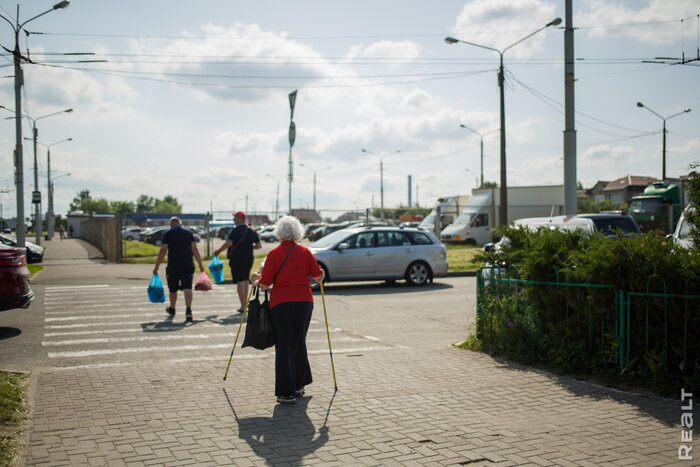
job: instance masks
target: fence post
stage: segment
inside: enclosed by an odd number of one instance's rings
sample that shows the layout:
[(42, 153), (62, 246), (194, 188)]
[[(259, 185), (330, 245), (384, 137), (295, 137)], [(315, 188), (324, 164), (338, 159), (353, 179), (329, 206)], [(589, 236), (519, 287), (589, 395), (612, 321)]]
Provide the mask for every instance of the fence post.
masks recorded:
[(625, 292), (619, 289), (618, 294), (618, 301), (617, 299), (619, 310), (618, 340), (619, 356), (619, 367), (621, 373), (624, 369), (625, 361), (625, 353), (626, 339), (625, 332), (626, 328), (625, 321)]

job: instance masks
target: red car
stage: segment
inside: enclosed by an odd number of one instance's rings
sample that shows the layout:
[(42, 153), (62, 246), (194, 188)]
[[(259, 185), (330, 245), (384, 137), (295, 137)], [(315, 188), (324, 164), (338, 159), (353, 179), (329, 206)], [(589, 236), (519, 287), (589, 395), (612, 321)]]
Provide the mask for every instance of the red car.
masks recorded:
[(14, 308), (27, 308), (34, 298), (34, 293), (31, 289), (29, 283), (30, 274), (26, 264), (26, 260), (23, 249), (7, 246), (0, 243), (0, 311), (8, 310)]

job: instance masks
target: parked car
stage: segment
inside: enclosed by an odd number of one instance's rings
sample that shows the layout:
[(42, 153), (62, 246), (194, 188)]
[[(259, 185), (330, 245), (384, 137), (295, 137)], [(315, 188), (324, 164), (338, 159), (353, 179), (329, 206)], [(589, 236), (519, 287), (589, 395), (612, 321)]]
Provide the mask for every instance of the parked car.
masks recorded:
[(308, 238), (312, 241), (316, 241), (335, 231), (343, 229), (348, 228), (348, 224), (325, 224), (314, 229), (311, 233)]
[(640, 228), (632, 216), (623, 214), (609, 213), (588, 213), (584, 214), (579, 214), (575, 217), (593, 219), (595, 230), (609, 237), (617, 237), (617, 230), (622, 230), (625, 236), (642, 234)]
[(5, 227), (3, 231), (3, 233), (7, 234), (11, 234), (12, 232), (12, 231), (9, 227)]
[[(150, 243), (159, 246), (162, 244), (162, 240), (163, 234), (169, 230), (171, 226), (163, 226), (155, 228), (148, 233), (144, 241), (147, 243)], [(199, 235), (193, 232), (194, 238), (197, 243), (202, 239)]]
[(279, 241), (275, 234), (275, 225), (272, 226), (264, 226), (260, 228), (257, 232), (260, 240), (267, 242), (274, 242)]
[(311, 244), (309, 248), (324, 271), (327, 282), (344, 281), (385, 280), (390, 281), (404, 279), (411, 285), (422, 285), (432, 281), (434, 277), (446, 276), (448, 268), (445, 246), (429, 232), (411, 228), (405, 229), (394, 227), (362, 227), (338, 230)]
[(675, 244), (685, 248), (693, 248), (694, 244), (692, 236), (692, 232), (694, 231), (695, 227), (688, 219), (690, 212), (695, 212), (695, 208), (689, 205), (684, 210), (675, 229), (674, 233), (670, 236), (673, 240)]
[(30, 275), (26, 263), (25, 256), (22, 249), (0, 244), (0, 311), (16, 308), (27, 308), (34, 298), (34, 294), (30, 287), (29, 280)]
[(121, 230), (123, 231), (121, 232), (122, 236), (122, 239), (127, 240), (140, 240), (140, 234), (144, 229), (138, 226), (129, 226)]
[[(40, 246), (30, 242), (25, 241), (26, 249), (26, 259), (28, 263), (38, 263), (42, 262), (44, 253), (44, 249)], [(16, 241), (11, 238), (4, 235), (0, 235), (0, 243), (9, 246), (14, 247), (18, 246), (17, 245)]]

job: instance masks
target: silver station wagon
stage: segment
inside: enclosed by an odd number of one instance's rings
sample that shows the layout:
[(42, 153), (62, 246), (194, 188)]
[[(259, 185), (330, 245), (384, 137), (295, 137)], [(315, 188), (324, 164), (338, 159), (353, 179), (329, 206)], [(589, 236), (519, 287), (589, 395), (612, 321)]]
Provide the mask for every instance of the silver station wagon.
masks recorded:
[(434, 277), (446, 276), (448, 268), (445, 246), (430, 233), (416, 228), (386, 227), (359, 227), (340, 230), (332, 233), (311, 244), (309, 248), (326, 274), (325, 282), (346, 281), (383, 280), (391, 281), (405, 279), (410, 285), (422, 285), (432, 281)]

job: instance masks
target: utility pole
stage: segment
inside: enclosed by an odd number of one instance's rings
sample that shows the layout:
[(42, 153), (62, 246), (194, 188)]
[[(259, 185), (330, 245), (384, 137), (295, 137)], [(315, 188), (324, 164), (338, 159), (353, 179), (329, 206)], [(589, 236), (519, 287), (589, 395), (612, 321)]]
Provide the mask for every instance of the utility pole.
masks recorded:
[(288, 214), (292, 216), (292, 193), (293, 169), (292, 148), (295, 141), (295, 132), (296, 134), (295, 125), (293, 119), (297, 90), (296, 90), (288, 95), (290, 106), (290, 124), (288, 137), (290, 146), (289, 155), (288, 180), (289, 184), (289, 199)]
[(564, 170), (564, 216), (575, 216), (577, 212), (577, 148), (575, 122), (575, 95), (574, 90), (575, 86), (574, 71), (574, 32), (572, 16), (572, 0), (566, 0), (565, 7), (565, 36), (564, 40), (565, 50), (565, 124), (563, 148)]

